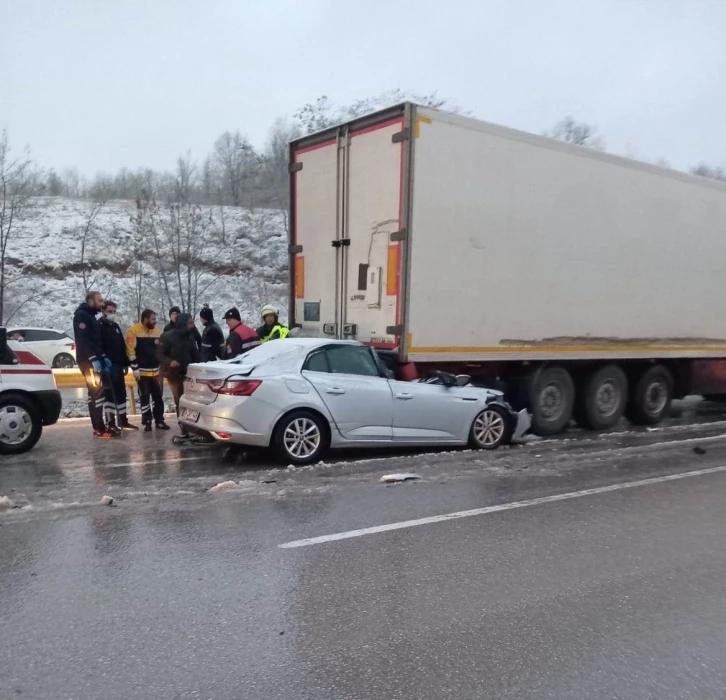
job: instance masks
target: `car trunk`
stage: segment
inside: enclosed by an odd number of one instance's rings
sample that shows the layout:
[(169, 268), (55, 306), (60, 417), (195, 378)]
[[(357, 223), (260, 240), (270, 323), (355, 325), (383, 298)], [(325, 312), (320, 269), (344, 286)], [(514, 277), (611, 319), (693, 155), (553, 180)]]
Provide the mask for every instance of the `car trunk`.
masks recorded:
[(184, 387), (185, 396), (195, 402), (204, 405), (209, 405), (215, 401), (218, 395), (211, 387), (233, 376), (247, 377), (254, 367), (248, 365), (217, 362), (190, 365), (188, 369)]

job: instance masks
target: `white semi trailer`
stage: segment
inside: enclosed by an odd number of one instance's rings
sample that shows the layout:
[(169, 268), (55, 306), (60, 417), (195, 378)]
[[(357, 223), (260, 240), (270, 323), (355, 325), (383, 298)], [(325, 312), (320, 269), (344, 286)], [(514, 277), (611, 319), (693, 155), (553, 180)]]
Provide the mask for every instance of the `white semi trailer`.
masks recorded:
[(666, 413), (672, 398), (691, 393), (726, 395), (726, 184), (407, 103), (294, 141), (290, 150), (291, 204), (291, 321), (309, 334), (356, 339), (395, 352), (398, 373), (410, 379), (438, 368), (470, 374), (479, 381), (504, 385), (511, 401), (532, 411), (535, 432), (555, 435), (574, 418), (589, 428), (608, 429), (625, 414), (636, 424), (656, 424)]

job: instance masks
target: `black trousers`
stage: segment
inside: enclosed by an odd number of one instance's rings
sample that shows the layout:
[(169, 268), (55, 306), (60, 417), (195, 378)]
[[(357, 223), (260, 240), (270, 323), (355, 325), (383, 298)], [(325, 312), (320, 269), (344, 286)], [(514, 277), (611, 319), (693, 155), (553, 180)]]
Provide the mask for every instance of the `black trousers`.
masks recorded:
[(91, 365), (83, 364), (79, 364), (79, 368), (83, 375), (87, 389), (87, 398), (88, 410), (92, 425), (94, 431), (104, 431), (106, 427), (104, 420), (104, 409), (106, 401), (106, 390), (100, 374), (96, 373)]
[(127, 394), (125, 382), (124, 367), (117, 365), (113, 365), (110, 374), (103, 374), (105, 394), (104, 414), (107, 425), (112, 425), (116, 423), (116, 418), (118, 415), (118, 424), (121, 425), (125, 424), (127, 420)]
[(142, 425), (151, 425), (152, 421), (157, 424), (162, 422), (164, 418), (164, 406), (163, 397), (162, 380), (160, 376), (150, 377), (141, 376), (138, 382), (139, 397)]

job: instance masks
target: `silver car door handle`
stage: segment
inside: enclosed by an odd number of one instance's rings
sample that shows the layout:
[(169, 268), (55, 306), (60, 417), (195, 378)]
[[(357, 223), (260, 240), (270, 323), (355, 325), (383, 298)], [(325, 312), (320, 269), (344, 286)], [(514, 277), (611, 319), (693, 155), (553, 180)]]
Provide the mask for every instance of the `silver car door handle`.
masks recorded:
[(345, 390), (335, 387), (331, 388), (329, 388), (324, 391), (329, 394), (336, 395), (340, 395), (345, 394)]
[(413, 399), (413, 395), (408, 393), (398, 393), (397, 395), (396, 393), (396, 398), (402, 400), (409, 400)]

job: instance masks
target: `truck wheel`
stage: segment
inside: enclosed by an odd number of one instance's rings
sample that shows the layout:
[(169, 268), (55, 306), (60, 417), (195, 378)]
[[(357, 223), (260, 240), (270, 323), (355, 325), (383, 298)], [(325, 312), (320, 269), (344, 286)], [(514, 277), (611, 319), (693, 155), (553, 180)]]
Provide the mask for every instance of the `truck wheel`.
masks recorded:
[(568, 426), (572, 416), (575, 398), (575, 390), (574, 383), (570, 374), (566, 369), (559, 367), (547, 367), (534, 374), (529, 392), (529, 409), (532, 414), (532, 431), (536, 434), (542, 436), (550, 436), (560, 433)]
[(606, 430), (617, 424), (623, 416), (627, 405), (628, 397), (628, 384), (626, 375), (618, 365), (607, 365), (593, 371), (590, 375), (586, 377), (578, 393), (578, 399), (576, 409), (576, 419), (583, 427), (595, 430)]
[(630, 422), (636, 425), (653, 425), (658, 423), (668, 414), (673, 396), (674, 379), (671, 373), (664, 365), (654, 365), (647, 370), (638, 380), (626, 409), (626, 416)]
[(42, 434), (42, 420), (36, 407), (29, 398), (19, 395), (8, 395), (0, 399), (0, 454), (17, 454), (25, 452), (35, 446)]

